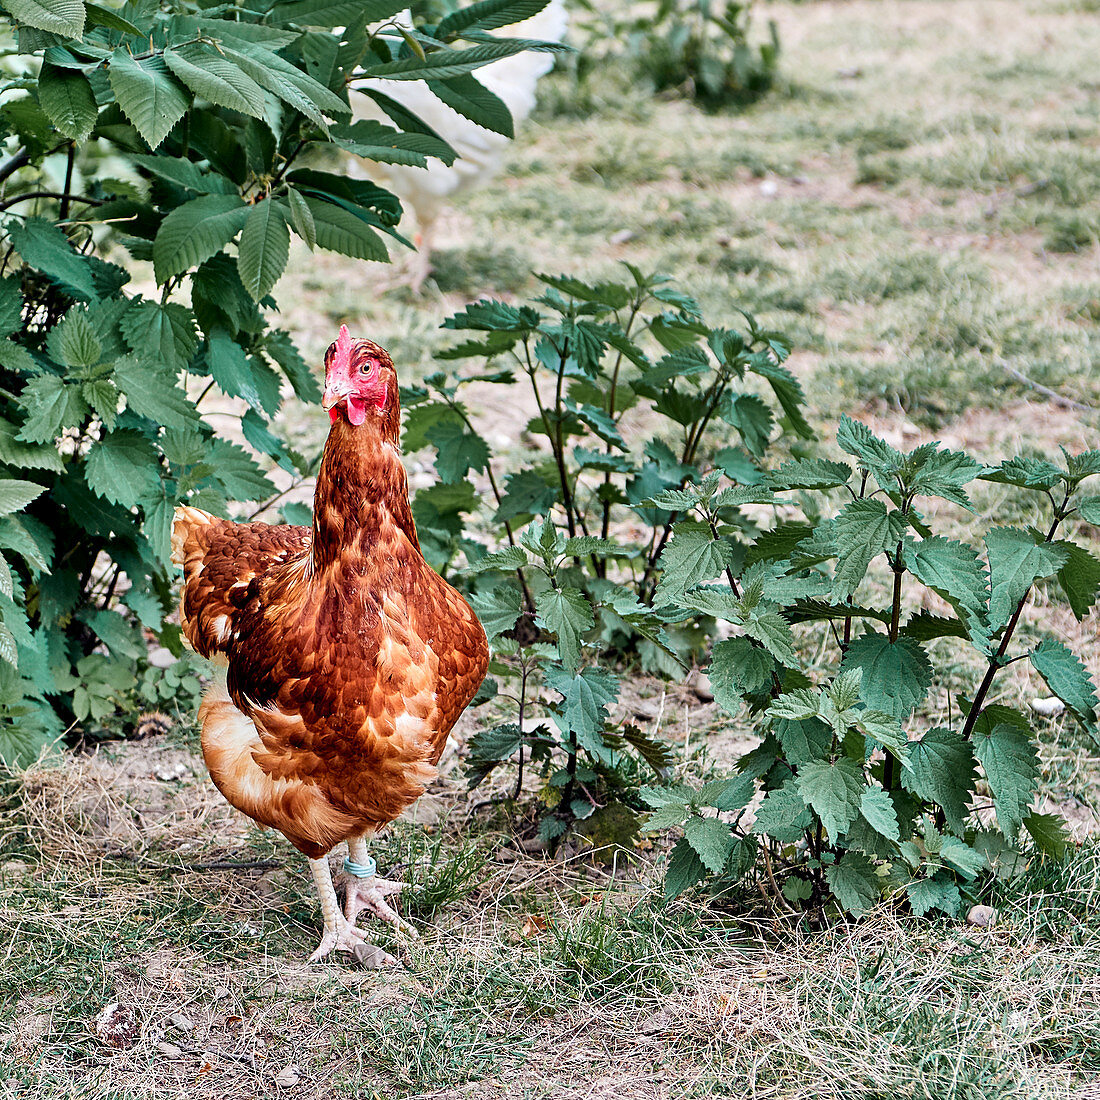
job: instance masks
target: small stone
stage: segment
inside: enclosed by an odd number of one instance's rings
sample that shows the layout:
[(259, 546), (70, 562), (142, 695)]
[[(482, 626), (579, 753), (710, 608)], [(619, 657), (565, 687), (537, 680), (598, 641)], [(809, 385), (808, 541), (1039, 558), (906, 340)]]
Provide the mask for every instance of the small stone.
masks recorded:
[(148, 655), (148, 663), (153, 667), (161, 669), (165, 669), (176, 663), (179, 659), (172, 652), (165, 647), (160, 646), (150, 648)]
[(689, 674), (686, 683), (690, 690), (703, 702), (714, 702), (714, 696), (709, 675), (700, 671), (696, 670)]
[(966, 918), (967, 923), (977, 927), (986, 928), (990, 927), (996, 918), (996, 911), (992, 906), (986, 905), (975, 905), (969, 911)]
[(380, 969), (384, 967), (397, 965), (397, 960), (379, 947), (366, 943), (358, 943), (352, 949), (351, 955), (359, 965), (366, 969)]
[(157, 1043), (155, 1049), (170, 1059), (177, 1059), (181, 1057), (183, 1052), (180, 1048), (171, 1042), (163, 1041)]
[(17, 859), (13, 859), (5, 862), (0, 869), (5, 875), (14, 876), (24, 876), (28, 874), (30, 869), (28, 864), (23, 861)]
[(301, 1073), (299, 1068), (295, 1063), (290, 1063), (283, 1067), (273, 1078), (274, 1083), (277, 1087), (284, 1088), (289, 1088), (298, 1084), (301, 1078)]
[(625, 229), (614, 232), (608, 239), (610, 244), (614, 246), (627, 243), (635, 238), (636, 234), (633, 230)]
[(194, 1023), (190, 1018), (183, 1014), (179, 1013), (173, 1013), (168, 1016), (168, 1023), (174, 1028), (182, 1032), (189, 1033), (193, 1031), (195, 1027)]
[(767, 198), (772, 198), (776, 196), (778, 192), (778, 184), (773, 180), (764, 180), (759, 185), (759, 191), (762, 197)]
[(1061, 715), (1066, 709), (1063, 701), (1057, 697), (1033, 698), (1029, 704), (1032, 711), (1041, 717), (1052, 718)]
[(222, 1000), (230, 996), (230, 990), (224, 986), (220, 986), (215, 988), (212, 995), (215, 1000)]

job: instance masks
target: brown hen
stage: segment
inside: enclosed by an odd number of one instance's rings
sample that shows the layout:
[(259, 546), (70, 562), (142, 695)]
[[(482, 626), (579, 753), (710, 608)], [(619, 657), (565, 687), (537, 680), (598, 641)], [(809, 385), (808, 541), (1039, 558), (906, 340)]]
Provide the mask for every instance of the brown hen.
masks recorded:
[[(367, 847), (370, 837), (418, 798), (432, 778), (449, 732), (484, 678), (489, 656), (483, 628), (461, 595), (430, 568), (421, 555), (398, 446), (400, 411), (396, 373), (387, 352), (368, 340), (352, 340), (344, 327), (325, 355), (326, 379), (323, 403), (332, 421), (316, 484), (313, 528), (230, 522), (185, 505), (176, 511), (172, 558), (184, 571), (181, 611), (182, 632), (199, 653), (226, 667), (206, 694), (199, 711), (203, 755), (213, 780), (228, 801), (260, 824), (276, 828), (308, 857), (324, 915), (324, 937), (311, 959), (366, 942), (354, 921), (364, 907), (390, 922), (402, 923), (386, 900), (400, 885), (377, 877)], [(345, 913), (340, 913), (327, 859), (330, 849), (347, 841)], [(374, 961), (394, 961), (375, 948)]]

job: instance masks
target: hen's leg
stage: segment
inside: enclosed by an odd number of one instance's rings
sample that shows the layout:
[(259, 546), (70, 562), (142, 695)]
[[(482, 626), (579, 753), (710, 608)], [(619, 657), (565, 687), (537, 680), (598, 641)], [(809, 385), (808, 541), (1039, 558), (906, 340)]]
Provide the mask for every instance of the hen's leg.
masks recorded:
[(396, 965), (398, 961), (386, 952), (367, 943), (365, 935), (346, 920), (340, 912), (327, 858), (309, 859), (311, 872), (319, 894), (324, 923), (324, 931), (320, 945), (309, 958), (310, 962), (318, 961), (334, 950), (351, 951), (363, 944), (374, 952), (373, 957), (364, 960), (369, 966)]
[(419, 295), (424, 282), (434, 269), (431, 262), (432, 240), (434, 233), (434, 219), (417, 211), (418, 231), (413, 238), (417, 249), (410, 266), (409, 286), (413, 293)]
[[(413, 938), (419, 938), (416, 930), (399, 916), (386, 899), (399, 893), (403, 887), (402, 883), (380, 878), (375, 874), (355, 875), (355, 869), (345, 864), (345, 918), (352, 926), (360, 912), (367, 910), (377, 917), (400, 928)], [(348, 839), (349, 861), (357, 868), (370, 868), (375, 866), (373, 858), (368, 854), (368, 839), (365, 835)]]

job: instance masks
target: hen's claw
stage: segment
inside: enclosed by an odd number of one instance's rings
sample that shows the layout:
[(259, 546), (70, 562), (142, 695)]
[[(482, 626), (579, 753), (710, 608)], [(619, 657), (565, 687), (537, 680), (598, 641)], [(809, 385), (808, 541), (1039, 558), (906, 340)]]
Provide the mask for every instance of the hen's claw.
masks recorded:
[(380, 948), (367, 942), (365, 934), (342, 918), (338, 917), (335, 927), (326, 927), (320, 944), (309, 958), (309, 962), (319, 961), (335, 950), (353, 953), (364, 966), (375, 968), (398, 965), (398, 960)]
[(353, 926), (359, 914), (365, 910), (380, 919), (393, 925), (414, 939), (418, 939), (419, 935), (415, 928), (401, 917), (385, 899), (399, 893), (405, 884), (375, 876), (368, 878), (357, 878), (350, 875), (346, 877), (344, 916), (346, 921)]

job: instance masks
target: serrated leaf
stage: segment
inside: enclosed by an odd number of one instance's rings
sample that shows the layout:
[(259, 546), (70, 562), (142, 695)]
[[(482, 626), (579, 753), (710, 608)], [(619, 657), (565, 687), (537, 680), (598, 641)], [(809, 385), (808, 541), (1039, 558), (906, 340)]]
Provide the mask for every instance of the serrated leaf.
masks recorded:
[(943, 836), (939, 842), (939, 855), (940, 859), (962, 874), (965, 879), (971, 880), (987, 868), (988, 862), (984, 854), (960, 839), (950, 836)]
[(528, 564), (528, 557), (524, 550), (517, 546), (508, 546), (499, 551), (488, 554), (469, 565), (469, 571), (474, 574), (481, 573), (492, 569), (506, 571), (514, 570)]
[(39, 270), (77, 298), (84, 300), (95, 300), (99, 296), (90, 260), (75, 251), (63, 231), (56, 225), (39, 218), (28, 217), (21, 222), (9, 220), (5, 227), (15, 249), (28, 265)]
[(784, 754), (788, 762), (796, 767), (811, 761), (819, 762), (828, 759), (834, 731), (820, 717), (806, 717), (801, 719), (779, 718), (773, 724), (773, 730), (783, 747)]
[(683, 592), (718, 576), (734, 562), (732, 548), (723, 540), (714, 538), (709, 525), (691, 520), (683, 520), (673, 525), (672, 538), (663, 551), (659, 561), (662, 572), (660, 587), (662, 598), (666, 601)]
[(573, 587), (564, 587), (557, 589), (547, 589), (535, 596), (538, 625), (556, 634), (558, 638), (558, 648), (564, 667), (571, 671), (576, 669), (580, 660), (581, 636), (595, 624), (591, 605), (580, 590)]
[(755, 645), (747, 638), (734, 638), (717, 642), (714, 647), (709, 674), (716, 701), (731, 715), (735, 715), (740, 711), (742, 696), (760, 693), (769, 686), (774, 665), (773, 659), (762, 647)]
[(865, 821), (881, 835), (892, 841), (897, 842), (900, 836), (896, 810), (890, 796), (882, 787), (868, 786), (863, 790), (860, 800), (860, 812)]
[(17, 331), (21, 326), (24, 302), (19, 280), (13, 277), (0, 277), (0, 336), (5, 337)]
[(777, 491), (796, 489), (809, 490), (822, 490), (846, 485), (852, 474), (852, 469), (847, 464), (820, 459), (790, 459), (785, 462), (775, 471), (768, 474), (765, 479), (768, 486)]
[(837, 432), (837, 443), (844, 450), (858, 459), (861, 467), (874, 475), (880, 486), (893, 490), (897, 488), (895, 475), (902, 467), (904, 459), (900, 452), (872, 433), (868, 427), (846, 416), (841, 417)]
[(152, 149), (158, 148), (171, 130), (187, 111), (190, 104), (190, 96), (169, 71), (161, 55), (136, 60), (126, 49), (120, 47), (112, 54), (108, 70), (108, 77), (119, 107)]
[(881, 501), (865, 499), (852, 501), (834, 518), (832, 525), (832, 536), (837, 555), (833, 589), (834, 596), (849, 596), (863, 579), (871, 560), (888, 549), (893, 550), (904, 535), (907, 525), (905, 518), (899, 511), (889, 511)]
[(819, 815), (832, 843), (844, 834), (859, 813), (862, 790), (866, 785), (861, 767), (850, 759), (842, 758), (833, 763), (810, 761), (802, 765), (796, 778), (798, 790), (803, 799)]
[(513, 580), (506, 583), (495, 584), (490, 591), (483, 593), (476, 593), (468, 597), (468, 601), (482, 623), (490, 642), (515, 626), (523, 605), (523, 598), (519, 586)]
[(226, 440), (217, 439), (211, 444), (206, 460), (214, 467), (214, 475), (221, 485), (229, 499), (244, 501), (261, 501), (276, 491), (275, 486), (266, 476), (260, 466), (246, 450)]
[(903, 767), (902, 778), (904, 785), (920, 797), (935, 803), (943, 809), (947, 822), (957, 834), (962, 834), (970, 800), (973, 793), (976, 777), (975, 761), (970, 743), (953, 731), (937, 727), (927, 731), (919, 742), (910, 742), (908, 766)]
[(989, 618), (991, 630), (995, 632), (1005, 626), (1035, 581), (1056, 574), (1065, 564), (1068, 556), (1065, 550), (1052, 543), (1037, 544), (1030, 533), (1016, 528), (1002, 527), (990, 530), (985, 537), (990, 567), (991, 593)]
[(904, 721), (924, 699), (931, 685), (933, 676), (932, 666), (919, 643), (909, 637), (900, 637), (892, 644), (884, 634), (868, 633), (851, 641), (840, 666), (844, 669), (862, 668), (861, 694), (864, 701), (870, 709), (884, 712)]
[(86, 14), (83, 0), (4, 0), (4, 5), (13, 17), (24, 25), (70, 38), (80, 39), (83, 35)]
[(1031, 663), (1044, 679), (1051, 691), (1076, 713), (1087, 724), (1094, 723), (1097, 704), (1097, 698), (1090, 674), (1075, 654), (1059, 641), (1047, 638), (1042, 640), (1031, 654)]
[(139, 432), (125, 430), (108, 433), (90, 448), (84, 467), (85, 480), (93, 491), (111, 503), (130, 508), (136, 506), (141, 498), (158, 487), (160, 462), (153, 444)]
[(448, 484), (463, 480), (469, 470), (484, 470), (490, 455), (488, 446), (482, 437), (474, 432), (457, 416), (438, 420), (425, 431), (426, 438), (437, 448), (436, 469), (441, 479)]
[(94, 366), (100, 362), (103, 352), (102, 346), (84, 308), (74, 306), (50, 332), (48, 340), (48, 350), (55, 360), (73, 369)]
[(909, 481), (910, 490), (920, 495), (933, 496), (948, 500), (968, 509), (971, 507), (969, 499), (961, 487), (978, 477), (982, 470), (981, 465), (964, 453), (940, 449), (937, 442), (918, 448), (907, 457), (907, 464), (915, 465), (916, 469)]
[(998, 821), (1004, 834), (1011, 839), (1017, 836), (1037, 783), (1039, 774), (1038, 756), (1030, 737), (1013, 725), (1003, 724), (995, 727), (990, 734), (975, 734), (972, 741), (974, 753), (984, 770), (993, 795)]
[(932, 878), (925, 878), (912, 881), (906, 887), (906, 892), (913, 914), (920, 918), (933, 909), (938, 909), (950, 916), (957, 916), (961, 905), (961, 896), (957, 885), (948, 879)]
[(317, 242), (315, 222), (311, 211), (304, 197), (292, 187), (288, 187), (287, 192), (288, 204), (291, 217), (291, 222), (295, 231), (311, 251), (316, 247)]
[(306, 202), (314, 220), (317, 246), (354, 258), (388, 263), (389, 257), (386, 247), (376, 232), (365, 222), (343, 207), (308, 196)]
[(1061, 479), (1063, 472), (1059, 467), (1047, 461), (1023, 456), (1019, 456), (1005, 461), (996, 467), (984, 469), (980, 475), (981, 479), (997, 483), (1038, 490), (1047, 490), (1054, 487)]
[(882, 884), (875, 872), (873, 864), (864, 854), (850, 851), (845, 853), (839, 862), (825, 869), (825, 876), (833, 893), (845, 911), (857, 917), (861, 915), (879, 900), (882, 890)]
[(215, 104), (261, 119), (264, 115), (265, 103), (264, 90), (236, 64), (204, 43), (188, 43), (180, 46), (165, 49), (163, 55), (165, 63), (170, 71), (196, 95), (204, 98)]
[(1100, 588), (1100, 562), (1089, 551), (1071, 542), (1059, 540), (1054, 544), (1066, 552), (1067, 558), (1065, 563), (1058, 573), (1058, 580), (1069, 601), (1071, 609), (1078, 621), (1083, 621), (1095, 602)]
[(153, 244), (153, 258), (157, 282), (162, 284), (170, 277), (197, 267), (220, 251), (243, 227), (248, 217), (249, 209), (238, 195), (208, 195), (194, 199), (175, 208), (162, 222)]
[(45, 487), (29, 481), (3, 477), (0, 481), (0, 516), (20, 511), (44, 492)]
[(681, 838), (674, 847), (670, 856), (665, 876), (664, 891), (666, 899), (676, 898), (703, 879), (706, 873), (706, 867), (686, 838)]
[(30, 379), (19, 396), (19, 403), (29, 412), (17, 438), (21, 441), (32, 443), (53, 442), (63, 428), (77, 426), (89, 410), (78, 385), (68, 385), (54, 375), (39, 375)]
[(86, 141), (96, 123), (98, 112), (95, 96), (86, 77), (78, 71), (70, 69), (62, 69), (44, 62), (39, 77), (37, 92), (39, 102), (46, 114), (62, 134), (78, 142)]
[(175, 374), (130, 354), (117, 360), (113, 365), (113, 378), (120, 391), (126, 396), (129, 407), (139, 414), (147, 417), (166, 428), (189, 429), (200, 419), (193, 402), (177, 387)]
[(776, 612), (753, 613), (742, 625), (746, 634), (757, 641), (782, 664), (788, 667), (797, 667), (799, 662), (794, 647), (790, 626), (780, 613)]
[(430, 80), (426, 82), (427, 88), (440, 100), (459, 114), (481, 127), (509, 138), (514, 137), (513, 120), (506, 103), (471, 75), (467, 74), (446, 80)]
[(689, 818), (685, 826), (685, 838), (699, 857), (705, 867), (715, 875), (721, 872), (733, 847), (734, 841), (729, 825), (716, 818), (696, 816)]
[(252, 299), (258, 303), (271, 291), (285, 269), (289, 254), (289, 230), (278, 205), (268, 197), (251, 208), (241, 234), (238, 251), (238, 271), (243, 285)]
[(119, 323), (120, 331), (132, 350), (157, 360), (164, 366), (178, 371), (187, 366), (198, 347), (194, 315), (185, 307), (176, 303), (163, 304), (153, 301), (144, 300), (131, 302)]
[(1044, 854), (1059, 860), (1064, 858), (1071, 839), (1066, 822), (1059, 815), (1031, 812), (1024, 819), (1023, 823), (1038, 849)]
[(751, 830), (754, 834), (770, 836), (782, 844), (796, 843), (813, 825), (813, 816), (798, 790), (796, 781), (792, 778), (785, 781), (781, 787), (768, 792), (758, 809)]
[(938, 536), (917, 543), (907, 540), (905, 550), (905, 564), (917, 579), (964, 610), (978, 622), (984, 622), (989, 597), (988, 574), (976, 551), (962, 543)]
[(579, 744), (599, 759), (608, 756), (599, 735), (610, 707), (618, 697), (619, 679), (607, 670), (587, 666), (574, 675), (561, 668), (547, 667), (544, 673), (549, 686), (563, 697), (561, 720), (564, 724), (561, 732), (574, 734)]

